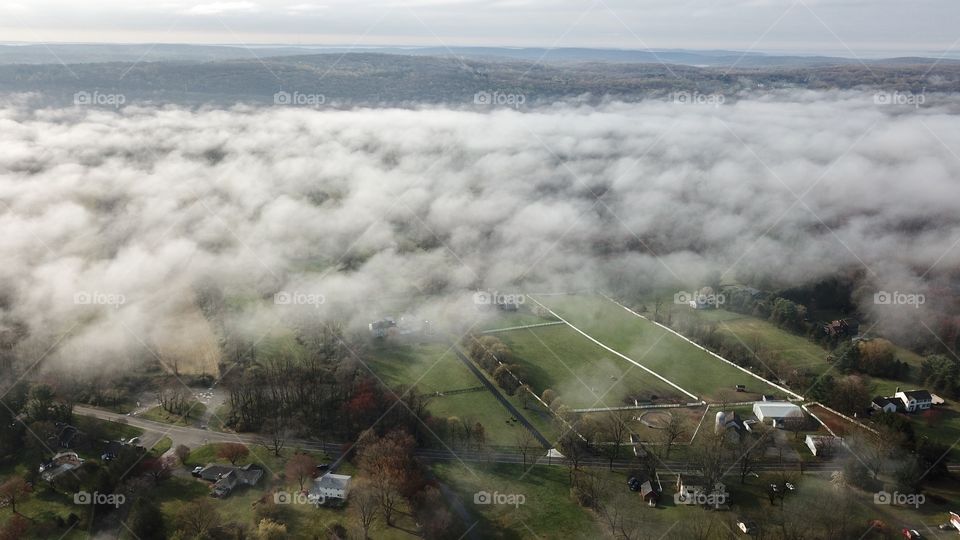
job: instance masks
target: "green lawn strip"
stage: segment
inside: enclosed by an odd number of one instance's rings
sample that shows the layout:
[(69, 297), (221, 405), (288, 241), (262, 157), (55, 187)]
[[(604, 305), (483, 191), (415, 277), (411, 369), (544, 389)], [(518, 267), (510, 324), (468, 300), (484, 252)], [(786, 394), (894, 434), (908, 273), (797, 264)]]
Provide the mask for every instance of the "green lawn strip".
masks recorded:
[(400, 343), (388, 340), (375, 342), (371, 348), (371, 358), (367, 363), (380, 379), (390, 386), (409, 385), (416, 384), (419, 393), (426, 394), (475, 387), (481, 384), (469, 369), (458, 360), (448, 344), (440, 343)]
[[(451, 488), (458, 496), (466, 508), (479, 522), (476, 527), (480, 538), (526, 538), (537, 537), (545, 539), (560, 538), (592, 539), (606, 537), (602, 527), (591, 513), (575, 504), (571, 499), (566, 468), (555, 466), (535, 466), (525, 473), (526, 469), (520, 464), (491, 464), (480, 466), (470, 465), (472, 473), (462, 465), (450, 462), (434, 464), (433, 469), (439, 479)], [(474, 504), (474, 495), (480, 491), (495, 492), (508, 495), (523, 495), (523, 504), (513, 506), (496, 504), (484, 505)]]
[(537, 299), (584, 332), (611, 348), (639, 363), (688, 391), (708, 400), (717, 399), (730, 391), (738, 384), (746, 384), (751, 391), (749, 396), (743, 395), (745, 400), (756, 398), (759, 393), (782, 395), (781, 391), (716, 358), (692, 345), (680, 337), (642, 318), (635, 316), (616, 304), (600, 296), (577, 295), (573, 296), (551, 296)]
[(144, 433), (142, 429), (120, 422), (108, 421), (86, 416), (74, 415), (73, 424), (82, 432), (92, 436), (106, 440), (129, 440), (130, 438), (139, 437)]
[(197, 402), (192, 404), (187, 416), (176, 415), (164, 410), (161, 406), (154, 407), (138, 415), (138, 417), (148, 420), (179, 426), (188, 426), (193, 425), (194, 421), (202, 418), (206, 410), (206, 406), (202, 403)]
[(686, 396), (658, 379), (590, 341), (566, 325), (560, 325), (506, 332), (498, 335), (513, 351), (517, 363), (524, 367), (524, 382), (528, 384), (540, 395), (548, 388), (553, 389), (564, 404), (571, 408), (617, 407), (625, 404), (634, 405), (633, 398), (648, 400), (655, 395), (661, 400), (689, 401)]
[(172, 446), (172, 440), (168, 437), (162, 437), (150, 450), (150, 454), (155, 457), (160, 457), (169, 450)]

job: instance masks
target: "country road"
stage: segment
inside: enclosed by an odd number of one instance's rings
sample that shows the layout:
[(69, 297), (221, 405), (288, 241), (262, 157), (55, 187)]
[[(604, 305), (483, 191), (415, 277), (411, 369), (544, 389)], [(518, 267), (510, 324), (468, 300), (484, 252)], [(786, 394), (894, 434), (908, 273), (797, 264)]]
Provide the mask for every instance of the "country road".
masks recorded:
[[(257, 435), (216, 432), (193, 427), (176, 426), (88, 407), (77, 406), (73, 409), (75, 414), (97, 418), (103, 420), (124, 423), (144, 430), (145, 438), (149, 434), (158, 440), (163, 436), (171, 437), (175, 445), (182, 444), (194, 448), (210, 443), (221, 442), (238, 442), (249, 445), (262, 445), (268, 443), (268, 439)], [(469, 450), (455, 450), (422, 448), (415, 451), (417, 458), (426, 461), (457, 461), (469, 468), (471, 463), (524, 464), (522, 454), (499, 450), (484, 452)], [(291, 439), (287, 441), (288, 447), (297, 447), (313, 451), (322, 451), (339, 460), (343, 443), (323, 443), (302, 439)], [(657, 462), (662, 474), (695, 473), (687, 461), (670, 460)], [(799, 463), (762, 463), (755, 467), (757, 471), (788, 471), (799, 472)], [(828, 472), (842, 469), (842, 463), (810, 463), (803, 466), (803, 472)], [(603, 458), (588, 458), (580, 461), (582, 467), (609, 467), (608, 459)], [(636, 459), (618, 459), (613, 462), (613, 469), (625, 470), (637, 467)], [(536, 462), (541, 465), (567, 466), (566, 460), (539, 456)], [(950, 473), (960, 473), (960, 464), (948, 464)], [(527, 465), (533, 464), (533, 458), (528, 455)]]

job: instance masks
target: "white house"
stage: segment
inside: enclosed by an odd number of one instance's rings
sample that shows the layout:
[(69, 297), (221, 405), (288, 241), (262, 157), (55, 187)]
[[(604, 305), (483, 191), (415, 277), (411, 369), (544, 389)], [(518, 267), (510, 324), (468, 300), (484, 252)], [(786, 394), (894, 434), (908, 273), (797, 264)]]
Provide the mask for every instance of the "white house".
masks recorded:
[(784, 401), (763, 401), (754, 403), (753, 412), (759, 421), (768, 423), (776, 427), (781, 427), (785, 418), (804, 418), (804, 413), (800, 407), (792, 403)]
[(309, 500), (320, 503), (330, 500), (346, 500), (349, 492), (351, 480), (352, 476), (329, 473), (315, 480), (308, 496)]
[(805, 443), (813, 455), (818, 456), (829, 456), (833, 454), (841, 443), (842, 439), (838, 437), (818, 435), (810, 435), (808, 434), (805, 439)]
[(907, 412), (912, 412), (929, 409), (932, 405), (933, 401), (932, 395), (927, 390), (920, 390), (900, 391), (898, 390), (894, 396), (902, 401)]

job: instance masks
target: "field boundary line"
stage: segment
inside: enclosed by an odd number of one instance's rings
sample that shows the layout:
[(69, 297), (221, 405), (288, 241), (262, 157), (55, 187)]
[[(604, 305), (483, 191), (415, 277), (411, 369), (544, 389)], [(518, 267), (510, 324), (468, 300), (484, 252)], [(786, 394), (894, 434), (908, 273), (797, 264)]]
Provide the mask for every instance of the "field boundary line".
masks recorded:
[(649, 410), (679, 408), (690, 408), (703, 406), (703, 402), (686, 403), (664, 404), (630, 405), (615, 407), (584, 408), (576, 409), (569, 409), (573, 413), (586, 413), (607, 412), (633, 410)]
[(502, 328), (482, 331), (480, 334), (485, 335), (505, 332), (550, 326), (561, 325), (565, 324), (561, 321), (549, 321), (551, 322), (540, 323)]
[(534, 298), (530, 297), (536, 304), (547, 311), (571, 328), (596, 344), (647, 372), (693, 399), (703, 401), (700, 397), (684, 389), (668, 379), (646, 367), (634, 360), (613, 349), (599, 341), (572, 324), (552, 310)]
[(718, 359), (759, 380), (800, 400), (804, 400), (804, 397), (788, 389), (742, 367), (693, 341), (676, 331), (660, 323), (642, 315), (634, 311), (601, 292), (599, 294), (604, 298), (622, 308), (635, 316), (650, 322), (684, 340), (690, 344)]

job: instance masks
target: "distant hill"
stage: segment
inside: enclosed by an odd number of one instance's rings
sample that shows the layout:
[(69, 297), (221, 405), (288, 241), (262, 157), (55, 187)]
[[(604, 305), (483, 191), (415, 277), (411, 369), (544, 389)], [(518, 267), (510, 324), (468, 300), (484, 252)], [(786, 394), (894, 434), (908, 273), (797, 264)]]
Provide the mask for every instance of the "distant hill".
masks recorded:
[[(598, 62), (627, 63), (659, 63), (706, 67), (815, 67), (860, 64), (874, 65), (931, 64), (938, 59), (920, 57), (861, 60), (847, 57), (769, 54), (754, 51), (661, 49), (643, 50), (623, 49), (508, 47), (387, 47), (279, 46), (194, 45), (184, 44), (0, 44), (0, 64), (61, 64), (120, 62), (202, 62), (267, 58), (301, 55), (357, 53), (389, 54), (413, 56), (455, 57), (482, 60), (510, 60), (545, 63)], [(960, 60), (945, 59), (938, 62), (956, 63)]]
[(960, 63), (947, 62), (934, 66), (905, 59), (888, 64), (861, 65), (855, 64), (798, 67), (696, 67), (676, 64), (581, 61), (562, 65), (512, 59), (487, 59), (371, 53), (367, 52), (228, 59), (208, 61), (118, 62), (67, 64), (20, 64), (0, 65), (0, 92), (36, 92), (56, 103), (70, 103), (77, 92), (121, 93), (129, 104), (143, 101), (188, 104), (273, 103), (276, 93), (322, 94), (325, 106), (396, 105), (427, 103), (472, 105), (477, 92), (523, 95), (527, 106), (572, 98), (593, 101), (609, 97), (628, 101), (680, 91), (732, 95), (781, 88), (844, 89), (865, 87), (917, 92), (960, 91)]

